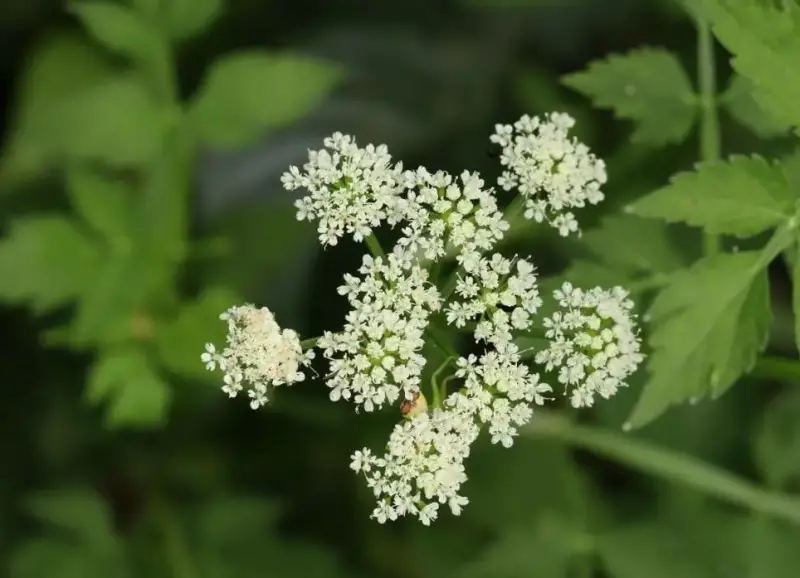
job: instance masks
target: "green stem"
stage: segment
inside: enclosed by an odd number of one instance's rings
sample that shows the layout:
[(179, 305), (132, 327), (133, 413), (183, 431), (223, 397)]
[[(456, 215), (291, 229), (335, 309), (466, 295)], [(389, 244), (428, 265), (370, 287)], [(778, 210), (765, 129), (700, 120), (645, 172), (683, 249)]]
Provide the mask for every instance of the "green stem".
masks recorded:
[(194, 566), (190, 550), (185, 541), (183, 533), (179, 524), (167, 503), (161, 498), (157, 496), (151, 499), (151, 511), (155, 522), (160, 531), (163, 546), (170, 573), (175, 578), (197, 578), (199, 574)]
[(385, 257), (385, 253), (379, 242), (376, 237), (372, 234), (365, 239), (368, 248), (374, 257)]
[(452, 362), (454, 358), (453, 356), (448, 356), (443, 362), (434, 372), (431, 379), (432, 389), (432, 404), (434, 408), (440, 408), (444, 397), (444, 392), (439, 383), (439, 378), (441, 374), (448, 366)]
[(575, 447), (589, 451), (626, 465), (643, 473), (661, 478), (666, 481), (685, 486), (733, 504), (800, 525), (800, 499), (784, 494), (766, 490), (722, 469), (691, 456), (632, 436), (605, 430), (601, 428), (574, 424), (559, 416), (538, 411), (526, 433), (534, 436), (556, 439)]
[[(698, 34), (698, 79), (700, 91), (701, 120), (700, 135), (700, 158), (702, 162), (712, 162), (720, 159), (720, 134), (717, 105), (716, 70), (714, 51), (714, 42), (709, 22), (705, 17), (698, 16), (697, 26)], [(704, 241), (705, 255), (712, 255), (720, 251), (720, 239), (718, 235), (706, 233)]]
[(767, 380), (774, 380), (786, 382), (800, 382), (800, 360), (766, 356), (759, 359), (749, 375), (756, 378)]

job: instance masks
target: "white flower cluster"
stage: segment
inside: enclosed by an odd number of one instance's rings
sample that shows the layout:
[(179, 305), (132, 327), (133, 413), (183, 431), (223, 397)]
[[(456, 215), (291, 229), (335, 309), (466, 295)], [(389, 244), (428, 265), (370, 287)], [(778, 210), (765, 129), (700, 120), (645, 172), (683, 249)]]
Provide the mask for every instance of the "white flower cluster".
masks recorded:
[(558, 380), (568, 388), (572, 388), (571, 403), (575, 408), (593, 406), (595, 393), (606, 399), (614, 395), (619, 388), (627, 385), (625, 381), (637, 368), (644, 356), (640, 351), (640, 342), (635, 325), (635, 316), (632, 311), (634, 305), (623, 288), (618, 287), (608, 290), (597, 288), (586, 291), (573, 287), (569, 282), (553, 293), (563, 311), (556, 312), (545, 320), (546, 336), (550, 341), (549, 347), (536, 355), (536, 362), (544, 365), (547, 371), (559, 369)]
[(353, 454), (350, 468), (365, 475), (368, 484), (378, 501), (372, 515), (380, 524), (408, 514), (418, 517), (423, 524), (428, 525), (437, 517), (439, 504), (448, 504), (452, 513), (458, 515), (469, 499), (459, 494), (460, 487), (467, 478), (463, 462), (469, 454), (471, 445), (477, 438), (480, 430), (470, 414), (452, 409), (435, 409), (428, 413), (423, 413), (397, 424), (390, 435), (384, 456), (378, 457), (366, 448)]
[(298, 220), (319, 220), (318, 227), (319, 239), (322, 245), (336, 245), (345, 234), (352, 234), (358, 242), (371, 234), (373, 229), (386, 220), (391, 224), (398, 222), (401, 210), (398, 206), (399, 194), (402, 190), (402, 165), (393, 166), (386, 145), (358, 148), (354, 138), (337, 132), (324, 140), (324, 146), (331, 150), (309, 151), (309, 160), (303, 167), (303, 173), (294, 165), (281, 177), (284, 189), (291, 190), (303, 188), (308, 190), (310, 194), (296, 202)]
[(414, 171), (407, 171), (404, 175), (404, 185), (408, 191), (405, 201), (405, 220), (407, 224), (402, 230), (403, 236), (394, 248), (396, 252), (411, 261), (421, 254), (427, 260), (436, 261), (445, 256), (450, 246), (457, 250), (459, 261), (468, 263), (479, 259), (480, 253), (491, 249), (508, 228), (491, 189), (484, 189), (484, 182), (477, 173), (464, 172), (460, 176), (460, 183), (446, 172), (441, 171), (431, 174), (423, 166)]
[(572, 210), (602, 201), (604, 196), (600, 189), (607, 179), (604, 161), (596, 158), (585, 145), (567, 135), (576, 122), (572, 117), (564, 113), (550, 113), (542, 119), (525, 115), (513, 125), (496, 125), (491, 141), (502, 146), (500, 161), (505, 168), (498, 182), (504, 190), (517, 189), (525, 199), (525, 218), (550, 223), (564, 237), (579, 231), (578, 223)]
[[(382, 456), (367, 448), (354, 452), (350, 468), (364, 475), (378, 502), (371, 516), (381, 523), (411, 514), (427, 525), (436, 519), (443, 504), (456, 516), (469, 501), (460, 491), (467, 478), (464, 463), (481, 431), (486, 431), (494, 444), (511, 447), (520, 429), (531, 420), (534, 407), (544, 404), (553, 389), (525, 364), (514, 337), (529, 331), (542, 304), (535, 267), (530, 261), (491, 253), (509, 228), (492, 188), (486, 188), (478, 173), (464, 172), (456, 178), (445, 172), (403, 171), (401, 163), (394, 166), (385, 146), (359, 148), (353, 138), (337, 133), (324, 141), (326, 150), (312, 151), (302, 170), (292, 166), (282, 179), (286, 189), (306, 188), (309, 195), (297, 202), (298, 219), (316, 220), (322, 246), (334, 245), (346, 235), (367, 243), (375, 256), (365, 256), (356, 276), (348, 273), (338, 291), (351, 305), (342, 328), (315, 341), (330, 365), (325, 378), (331, 401), (346, 400), (368, 413), (399, 402), (403, 420), (394, 427)], [(596, 394), (609, 398), (642, 361), (632, 304), (623, 289), (581, 291), (566, 283), (554, 294), (563, 310), (544, 320), (549, 346), (533, 358), (548, 371), (557, 370), (557, 380), (570, 389), (574, 407), (591, 405)], [(606, 178), (604, 164), (567, 133), (575, 122), (566, 114), (550, 114), (542, 120), (525, 116), (512, 126), (499, 125), (491, 140), (504, 148), (500, 159), (505, 168), (499, 183), (505, 190), (519, 189), (527, 218), (549, 223), (565, 235), (579, 230), (572, 210), (604, 199), (600, 189)], [(225, 391), (234, 396), (247, 384), (254, 409), (265, 403), (268, 386), (302, 380), (301, 366), (311, 361), (311, 351), (304, 354), (296, 333), (278, 327), (268, 309), (233, 307), (225, 316), (229, 324), (228, 347), (219, 355), (210, 344), (202, 357), (209, 370), (219, 366), (225, 373)], [(432, 378), (433, 402), (429, 408), (422, 386), (427, 333), (432, 320), (470, 331), (481, 352), (463, 357), (437, 342), (447, 358)], [(427, 273), (432, 264), (450, 256), (457, 261), (457, 270), (441, 292)], [(400, 228), (400, 238), (386, 255), (371, 236), (383, 223)], [(450, 368), (449, 376), (437, 383), (437, 374)]]
[(438, 290), (428, 283), (428, 271), (418, 266), (409, 266), (395, 255), (375, 258), (365, 255), (359, 272), (362, 276), (345, 275), (345, 284), (339, 288), (339, 294), (347, 296), (351, 309), (347, 316), (344, 328), (337, 333), (327, 332), (317, 341), (325, 358), (330, 359), (330, 372), (326, 379), (332, 402), (341, 399), (350, 400), (367, 412), (398, 400), (401, 393), (406, 400), (419, 391), (420, 377), (426, 359), (419, 353), (425, 344), (424, 335), (430, 314), (439, 309), (441, 300)]
[(460, 328), (464, 326), (468, 320), (481, 316), (474, 334), (477, 341), (485, 341), (501, 348), (511, 341), (513, 330), (521, 331), (529, 328), (531, 324), (531, 315), (535, 314), (542, 302), (539, 296), (534, 266), (524, 259), (516, 260), (516, 272), (512, 275), (513, 262), (499, 254), (494, 254), (490, 259), (481, 258), (475, 263), (465, 267), (465, 276), (459, 276), (456, 287), (456, 293), (462, 299), (452, 301), (446, 310), (447, 322)]
[(214, 370), (218, 366), (224, 374), (223, 391), (233, 398), (247, 385), (252, 408), (257, 409), (268, 401), (267, 393), (269, 387), (303, 381), (305, 376), (300, 367), (310, 363), (314, 356), (313, 350), (303, 351), (297, 334), (289, 329), (281, 329), (270, 310), (265, 307), (258, 308), (249, 304), (232, 307), (220, 315), (220, 319), (228, 323), (227, 346), (219, 353), (213, 344), (206, 344), (206, 350), (201, 356), (207, 370)]

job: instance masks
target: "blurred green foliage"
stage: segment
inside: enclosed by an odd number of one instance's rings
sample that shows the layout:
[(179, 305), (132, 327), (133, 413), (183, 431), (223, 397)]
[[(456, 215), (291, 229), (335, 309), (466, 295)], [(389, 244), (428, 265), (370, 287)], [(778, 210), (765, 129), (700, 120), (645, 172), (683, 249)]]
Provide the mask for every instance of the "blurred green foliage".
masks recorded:
[[(800, 401), (795, 364), (765, 363), (721, 398), (677, 406), (640, 431), (621, 432), (646, 380), (644, 372), (621, 394), (577, 421), (566, 408), (544, 415), (510, 452), (479, 444), (470, 460), (469, 506), (461, 517), (441, 520), (429, 529), (406, 524), (382, 527), (367, 519), (371, 498), (347, 468), (349, 452), (365, 444), (380, 447), (394, 415), (353, 420), (350, 408), (330, 404), (318, 379), (282, 392), (268, 409), (255, 413), (226, 399), (199, 359), (204, 343), (224, 340), (219, 312), (241, 300), (268, 301), (282, 320), (310, 335), (336, 327), (344, 313), (334, 288), (342, 273), (353, 268), (355, 249), (315, 254), (313, 228), (298, 224), (279, 182), (279, 173), (332, 130), (353, 131), (361, 141), (387, 141), (404, 161), (498, 172), (493, 159), (480, 155), (493, 124), (528, 114), (564, 109), (578, 119), (577, 133), (609, 163), (608, 202), (584, 215), (590, 227), (578, 242), (562, 243), (535, 227), (507, 240), (507, 249), (533, 255), (551, 284), (565, 277), (577, 284), (625, 284), (636, 294), (642, 310), (701, 253), (702, 238), (693, 230), (614, 211), (667, 184), (671, 175), (697, 162), (694, 23), (670, 0), (603, 5), (586, 2), (438, 2), (334, 3), (239, 0), (89, 0), (69, 5), (43, 1), (0, 6), (0, 18), (16, 45), (3, 58), (12, 84), (0, 166), (0, 295), (4, 333), (0, 498), (0, 565), (11, 578), (175, 576), (179, 578), (332, 577), (658, 578), (663, 577), (786, 578), (800, 574)], [(775, 114), (800, 102), (786, 96), (784, 69), (741, 58), (733, 74), (720, 56), (723, 153), (792, 154), (797, 114)], [(759, 272), (758, 299), (773, 309), (774, 326), (753, 327), (754, 341), (769, 333), (769, 352), (796, 352), (792, 331), (779, 331), (781, 319), (791, 319), (790, 275), (781, 263)], [(689, 311), (702, 321), (739, 282), (738, 269), (692, 296)], [(724, 355), (739, 312), (728, 310), (714, 351), (689, 352), (704, 363)], [(684, 356), (665, 360), (670, 386), (694, 398)], [(742, 20), (721, 19), (718, 34), (726, 48), (738, 52)], [(789, 184), (796, 192), (799, 172), (784, 162)], [(251, 199), (233, 198), (224, 191), (256, 189)], [(762, 28), (784, 33), (787, 24), (769, 19)], [(655, 415), (675, 400), (658, 398), (651, 409)]]

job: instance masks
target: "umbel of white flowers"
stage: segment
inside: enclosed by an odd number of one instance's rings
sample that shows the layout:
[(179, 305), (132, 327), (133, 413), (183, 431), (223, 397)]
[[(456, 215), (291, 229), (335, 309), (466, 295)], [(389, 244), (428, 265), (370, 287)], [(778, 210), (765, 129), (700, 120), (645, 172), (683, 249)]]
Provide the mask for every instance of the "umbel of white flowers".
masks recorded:
[[(358, 147), (354, 138), (338, 133), (324, 140), (325, 149), (311, 152), (303, 168), (292, 167), (281, 177), (286, 190), (305, 189), (308, 194), (296, 202), (298, 220), (316, 221), (320, 244), (329, 247), (347, 235), (370, 248), (356, 274), (346, 274), (338, 292), (351, 307), (340, 330), (325, 333), (305, 349), (294, 331), (280, 328), (269, 309), (235, 305), (220, 316), (228, 323), (227, 345), (220, 352), (210, 343), (201, 357), (208, 370), (220, 369), (224, 375), (223, 391), (234, 397), (245, 388), (254, 410), (267, 402), (271, 388), (301, 381), (317, 347), (329, 364), (325, 378), (332, 401), (344, 400), (367, 413), (397, 404), (404, 418), (394, 427), (382, 455), (365, 448), (352, 454), (351, 468), (364, 476), (377, 501), (372, 517), (381, 523), (411, 514), (428, 526), (444, 504), (457, 516), (469, 501), (460, 491), (467, 478), (464, 464), (473, 442), (485, 431), (493, 443), (511, 448), (520, 428), (530, 421), (534, 407), (545, 404), (554, 391), (526, 362), (514, 338), (530, 334), (543, 302), (534, 265), (528, 260), (491, 252), (510, 227), (494, 193), (476, 173), (465, 172), (457, 177), (421, 168), (411, 171), (394, 162), (385, 145)], [(552, 295), (557, 311), (538, 321), (548, 345), (533, 354), (533, 361), (562, 385), (574, 408), (591, 406), (597, 397), (610, 398), (643, 361), (632, 302), (623, 287), (579, 289), (566, 282)], [(513, 125), (497, 125), (491, 141), (502, 147), (500, 187), (519, 193), (510, 210), (521, 208), (525, 218), (554, 226), (563, 237), (580, 231), (573, 210), (602, 201), (601, 185), (606, 182), (605, 165), (567, 133), (575, 122), (566, 114), (553, 113), (541, 118), (524, 116)], [(470, 332), (480, 353), (461, 356), (451, 351), (432, 379), (430, 401), (423, 391), (424, 350), (434, 316), (457, 329)], [(372, 232), (383, 224), (400, 229), (401, 237), (386, 255), (375, 240)], [(454, 256), (458, 268), (450, 279), (439, 283), (437, 262)], [(450, 374), (438, 381), (437, 376), (449, 368)]]

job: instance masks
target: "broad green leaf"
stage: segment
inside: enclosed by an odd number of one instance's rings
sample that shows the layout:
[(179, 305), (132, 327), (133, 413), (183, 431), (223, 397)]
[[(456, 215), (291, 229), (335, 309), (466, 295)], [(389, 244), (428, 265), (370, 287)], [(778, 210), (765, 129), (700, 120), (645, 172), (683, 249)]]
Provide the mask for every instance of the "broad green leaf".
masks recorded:
[(78, 35), (61, 33), (47, 36), (35, 48), (26, 60), (25, 69), (18, 82), (14, 99), (15, 112), (0, 160), (0, 184), (14, 184), (38, 177), (54, 162), (52, 147), (48, 140), (32, 138), (30, 126), (37, 123), (37, 119), (61, 101), (93, 85), (112, 74), (113, 68), (101, 50)]
[(122, 181), (110, 179), (93, 170), (81, 165), (75, 165), (67, 172), (67, 188), (73, 207), (81, 218), (115, 250), (122, 251), (130, 248), (132, 232), (131, 222), (134, 197), (134, 191)]
[(711, 394), (715, 396), (721, 395), (742, 374), (751, 369), (758, 355), (766, 345), (771, 319), (769, 284), (765, 268), (771, 259), (760, 251), (734, 254), (721, 254), (701, 260), (690, 269), (674, 275), (670, 284), (659, 293), (650, 310), (652, 329), (650, 341), (653, 350), (648, 359), (649, 378), (629, 420), (630, 427), (639, 427), (651, 421), (673, 404)]
[(86, 400), (93, 404), (106, 403), (106, 423), (113, 428), (124, 428), (128, 427), (145, 428), (162, 425), (165, 421), (171, 398), (170, 386), (157, 373), (142, 350), (134, 346), (123, 346), (102, 351), (90, 371), (85, 394)]
[(141, 312), (145, 305), (148, 293), (146, 264), (134, 252), (107, 257), (98, 267), (94, 275), (92, 284), (81, 296), (71, 327), (71, 339), (77, 346), (94, 345), (129, 339), (133, 334), (133, 324), (135, 316)]
[(18, 217), (13, 221), (6, 236), (0, 239), (0, 300), (13, 303), (28, 303), (36, 312), (45, 312), (77, 298), (92, 282), (93, 273), (100, 261), (100, 256), (97, 248), (92, 241), (72, 220), (57, 216), (40, 216), (36, 217)]
[(170, 121), (167, 113), (163, 111), (140, 79), (135, 76), (126, 75), (113, 77), (69, 96), (43, 111), (29, 124), (25, 138), (42, 146), (53, 156), (68, 160), (95, 160), (121, 166), (138, 166), (154, 158), (160, 150), (165, 129)]
[(223, 147), (240, 145), (260, 136), (267, 129), (279, 128), (294, 122), (320, 103), (341, 77), (341, 70), (331, 63), (297, 54), (248, 51), (225, 56), (215, 61), (190, 109), (190, 120), (196, 133), (207, 143)]
[(796, 65), (800, 58), (800, 6), (793, 2), (785, 3), (786, 11), (772, 3), (759, 3), (743, 0), (704, 0), (698, 4), (698, 9), (711, 20), (714, 33), (720, 41), (733, 55), (732, 64), (734, 69), (756, 87), (755, 96), (757, 102), (779, 122), (800, 127), (800, 68)]
[(84, 578), (88, 576), (103, 576), (109, 578), (133, 578), (134, 574), (122, 540), (114, 533), (110, 510), (100, 497), (92, 491), (66, 490), (34, 496), (31, 502), (32, 513), (45, 524), (45, 531), (37, 537), (22, 542), (11, 554), (9, 573), (10, 578), (49, 578), (56, 575), (62, 578)]
[(613, 55), (603, 60), (592, 62), (585, 71), (570, 74), (562, 80), (565, 84), (592, 99), (595, 106), (613, 110), (617, 117), (634, 121), (637, 128), (632, 137), (633, 141), (658, 145), (671, 142), (680, 142), (684, 140), (693, 126), (697, 111), (696, 99), (690, 82), (681, 64), (673, 54), (663, 49), (651, 48), (639, 48), (625, 55)]
[(219, 346), (225, 343), (226, 324), (219, 319), (219, 315), (233, 305), (239, 304), (241, 300), (230, 290), (219, 288), (212, 288), (206, 290), (197, 300), (183, 304), (175, 317), (157, 324), (155, 338), (157, 353), (165, 368), (182, 376), (202, 379), (214, 382), (219, 381), (219, 374), (206, 371), (200, 359), (205, 343), (213, 343)]
[(171, 38), (178, 40), (185, 40), (198, 35), (205, 31), (218, 17), (225, 6), (223, 0), (171, 0), (163, 4), (163, 20), (167, 31)]
[(732, 156), (729, 161), (702, 164), (693, 172), (682, 173), (673, 178), (669, 185), (638, 200), (628, 207), (628, 211), (643, 217), (658, 218), (670, 222), (680, 222), (699, 227), (710, 233), (749, 237), (787, 221), (794, 213), (795, 196), (789, 188), (784, 174), (780, 167), (769, 163), (760, 157)]
[(650, 220), (628, 215), (611, 215), (603, 218), (599, 226), (583, 233), (581, 240), (583, 246), (600, 260), (609, 266), (632, 274), (648, 274), (669, 273), (685, 265), (685, 261), (675, 249), (666, 226), (654, 223)]
[(737, 74), (732, 77), (730, 85), (722, 97), (722, 103), (735, 120), (752, 131), (756, 135), (762, 138), (769, 138), (779, 136), (786, 133), (790, 128), (787, 124), (775, 120), (771, 114), (763, 109), (753, 96), (755, 90), (750, 81)]
[(778, 394), (767, 407), (753, 438), (754, 461), (769, 487), (776, 489), (786, 489), (800, 482), (800, 422), (798, 418), (800, 410), (800, 393), (795, 388)]
[(108, 0), (92, 0), (69, 3), (70, 10), (79, 18), (90, 35), (106, 48), (122, 56), (139, 61), (150, 62), (160, 48), (161, 40), (156, 33), (154, 27), (148, 25), (135, 11), (128, 7)]

